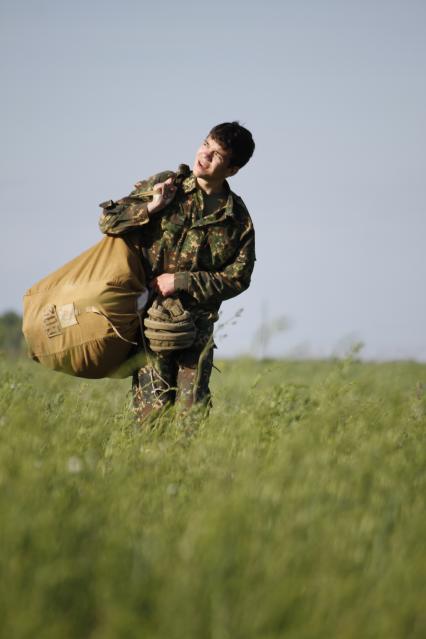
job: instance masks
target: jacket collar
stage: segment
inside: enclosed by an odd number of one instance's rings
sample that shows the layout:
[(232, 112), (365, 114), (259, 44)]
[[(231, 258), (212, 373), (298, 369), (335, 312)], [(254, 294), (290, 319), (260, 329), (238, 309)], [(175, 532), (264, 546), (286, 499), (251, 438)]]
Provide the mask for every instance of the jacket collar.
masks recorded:
[(182, 188), (185, 193), (189, 193), (195, 190), (197, 187), (196, 177), (195, 177), (192, 172), (188, 177), (183, 180), (182, 184)]
[[(224, 186), (226, 193), (227, 191), (228, 197), (224, 209), (220, 209), (220, 211), (209, 215), (197, 221), (197, 226), (216, 222), (225, 218), (234, 217), (235, 195), (231, 190), (227, 181), (225, 179)], [(201, 195), (201, 190), (198, 186), (195, 175), (191, 172), (189, 176), (183, 180), (182, 185), (183, 191), (188, 194), (194, 192), (199, 198)]]

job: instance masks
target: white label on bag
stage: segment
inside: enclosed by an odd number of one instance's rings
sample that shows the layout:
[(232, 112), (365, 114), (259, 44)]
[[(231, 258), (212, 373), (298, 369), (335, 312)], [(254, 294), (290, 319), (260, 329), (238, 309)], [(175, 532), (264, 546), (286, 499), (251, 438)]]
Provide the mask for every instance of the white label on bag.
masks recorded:
[(57, 313), (60, 325), (63, 328), (69, 327), (78, 324), (76, 317), (76, 313), (75, 310), (74, 305), (75, 304), (71, 303), (56, 307)]

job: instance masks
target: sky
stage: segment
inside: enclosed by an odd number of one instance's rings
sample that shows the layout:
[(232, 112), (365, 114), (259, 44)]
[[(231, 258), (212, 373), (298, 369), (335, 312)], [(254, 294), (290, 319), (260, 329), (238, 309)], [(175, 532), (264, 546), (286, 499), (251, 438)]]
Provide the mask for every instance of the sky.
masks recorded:
[(230, 180), (230, 187), (243, 198), (255, 224), (257, 260), (250, 290), (223, 304), (217, 339), (219, 357), (241, 354), (296, 357), (326, 357), (344, 354), (361, 341), (364, 359), (426, 359), (426, 244), (426, 3), (421, 0), (291, 0), (191, 2), (184, 0), (155, 3), (135, 0), (105, 1), (0, 0), (1, 131), (0, 184), (2, 225), (0, 245), (1, 288), (0, 313), (11, 309), (22, 312), (22, 296), (31, 285), (100, 240), (98, 203), (128, 194), (137, 180), (184, 163), (192, 165), (195, 151), (213, 125), (236, 119), (252, 131), (257, 146), (252, 161)]

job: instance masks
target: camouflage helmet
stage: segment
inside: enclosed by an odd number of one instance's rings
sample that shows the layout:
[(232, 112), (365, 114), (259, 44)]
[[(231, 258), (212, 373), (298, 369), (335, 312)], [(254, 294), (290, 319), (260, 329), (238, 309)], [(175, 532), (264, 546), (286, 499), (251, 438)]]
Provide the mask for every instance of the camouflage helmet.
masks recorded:
[(192, 317), (188, 310), (185, 311), (179, 298), (157, 298), (150, 307), (144, 320), (144, 334), (149, 343), (150, 349), (155, 352), (171, 352), (188, 348), (193, 345), (196, 335), (196, 328)]

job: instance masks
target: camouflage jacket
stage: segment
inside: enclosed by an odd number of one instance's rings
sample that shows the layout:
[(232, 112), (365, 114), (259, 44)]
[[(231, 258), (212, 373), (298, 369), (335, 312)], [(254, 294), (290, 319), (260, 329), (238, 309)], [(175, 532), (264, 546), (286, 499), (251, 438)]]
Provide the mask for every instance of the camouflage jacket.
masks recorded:
[(201, 318), (215, 320), (222, 301), (233, 297), (244, 291), (249, 285), (255, 259), (254, 229), (250, 216), (241, 198), (230, 190), (229, 185), (225, 182), (226, 194), (217, 209), (204, 215), (204, 200), (202, 190), (198, 187), (195, 176), (191, 173), (182, 182), (173, 201), (161, 211), (148, 216), (147, 202), (151, 198), (143, 198), (143, 192), (175, 175), (172, 171), (165, 171), (139, 183), (129, 196), (116, 202), (110, 201), (100, 205), (103, 209), (99, 224), (101, 231), (109, 235), (119, 235), (126, 234), (140, 254), (145, 268), (148, 281), (161, 273), (174, 273), (176, 290), (185, 307)]

